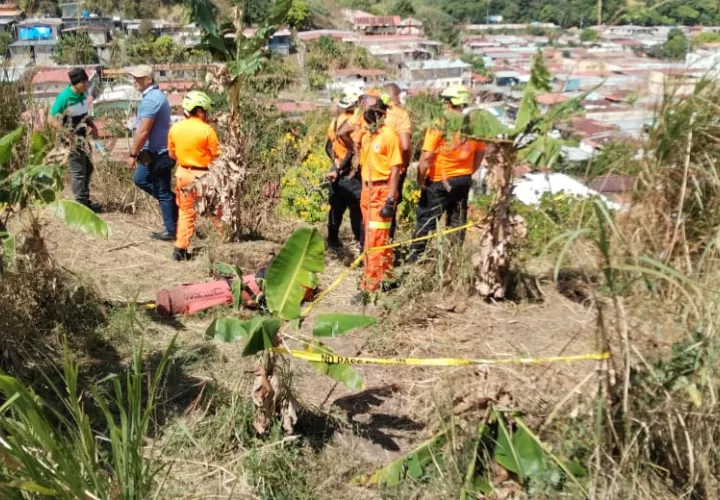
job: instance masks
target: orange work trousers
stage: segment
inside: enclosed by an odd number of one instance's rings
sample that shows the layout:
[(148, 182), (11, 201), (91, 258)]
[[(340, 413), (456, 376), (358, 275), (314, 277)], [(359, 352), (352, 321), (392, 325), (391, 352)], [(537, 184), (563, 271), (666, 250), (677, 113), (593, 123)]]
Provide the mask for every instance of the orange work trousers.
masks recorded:
[(360, 287), (362, 291), (372, 292), (378, 290), (383, 280), (392, 278), (392, 269), (394, 254), (392, 249), (373, 251), (373, 248), (389, 244), (392, 221), (391, 217), (381, 217), (380, 212), (384, 206), (389, 195), (389, 188), (386, 182), (372, 184), (363, 182), (361, 196), (361, 208), (365, 230), (365, 249), (364, 268)]
[(195, 178), (206, 173), (205, 171), (193, 170), (178, 166), (176, 172), (176, 202), (178, 206), (178, 218), (175, 247), (179, 249), (187, 249), (195, 232), (195, 226), (197, 215), (194, 206), (196, 197), (195, 193), (185, 193), (182, 188), (189, 186), (194, 182)]

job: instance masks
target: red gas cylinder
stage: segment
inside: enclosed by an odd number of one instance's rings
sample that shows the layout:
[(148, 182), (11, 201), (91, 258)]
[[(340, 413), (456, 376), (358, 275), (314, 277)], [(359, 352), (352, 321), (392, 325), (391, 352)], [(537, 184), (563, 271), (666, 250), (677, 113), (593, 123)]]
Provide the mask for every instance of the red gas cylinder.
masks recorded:
[(189, 315), (215, 306), (234, 303), (229, 282), (224, 280), (205, 283), (191, 284), (185, 284), (169, 290), (161, 290), (157, 293), (156, 304), (156, 309), (161, 316), (170, 317), (177, 315)]

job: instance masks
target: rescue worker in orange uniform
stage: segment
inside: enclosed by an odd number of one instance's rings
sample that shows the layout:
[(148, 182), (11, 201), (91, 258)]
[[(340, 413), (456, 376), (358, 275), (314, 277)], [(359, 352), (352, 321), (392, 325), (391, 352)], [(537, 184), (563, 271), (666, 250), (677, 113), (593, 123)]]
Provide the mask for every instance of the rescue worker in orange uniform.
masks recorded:
[(365, 232), (365, 256), (360, 299), (365, 301), (368, 293), (379, 289), (383, 281), (390, 279), (394, 257), (392, 248), (373, 252), (373, 248), (387, 245), (390, 241), (390, 231), (397, 204), (397, 191), (403, 163), (400, 141), (395, 131), (384, 123), (387, 111), (387, 107), (380, 97), (371, 95), (363, 95), (360, 99), (360, 108), (366, 129), (361, 138), (360, 153), (361, 176), (363, 184), (361, 198), (361, 203)]
[(330, 184), (330, 194), (329, 199), (330, 211), (328, 215), (328, 234), (326, 242), (328, 248), (336, 249), (341, 247), (339, 233), (345, 212), (349, 209), (351, 228), (356, 241), (356, 248), (361, 251), (362, 247), (362, 216), (360, 208), (360, 198), (362, 186), (359, 169), (353, 165), (354, 148), (348, 148), (339, 136), (338, 132), (348, 120), (353, 119), (359, 95), (347, 92), (337, 103), (339, 113), (329, 126), (326, 147), (326, 152), (332, 162), (331, 171), (326, 177)]
[(175, 245), (172, 258), (178, 261), (187, 260), (191, 257), (187, 250), (194, 234), (197, 214), (194, 207), (196, 193), (187, 193), (182, 189), (192, 184), (196, 178), (207, 173), (209, 167), (213, 160), (219, 156), (220, 147), (217, 135), (212, 126), (207, 123), (208, 115), (212, 105), (211, 99), (204, 92), (192, 91), (185, 96), (182, 103), (185, 119), (173, 125), (170, 129), (168, 137), (168, 148), (170, 157), (177, 161), (176, 178), (176, 199), (179, 211), (178, 224)]
[[(445, 124), (456, 129), (448, 143), (444, 131), (439, 128), (430, 128), (426, 131), (418, 171), (418, 184), (421, 188), (421, 196), (417, 209), (417, 220), (413, 238), (425, 236), (436, 229), (438, 220), (445, 213), (447, 227), (457, 227), (466, 223), (467, 217), (469, 193), (472, 185), (472, 175), (479, 167), (485, 154), (485, 143), (465, 137), (460, 126), (468, 122), (468, 117), (463, 116), (463, 110), (470, 102), (470, 94), (466, 87), (459, 85), (447, 87), (441, 94), (445, 107)], [(426, 248), (426, 241), (412, 243), (409, 261), (416, 260)], [(465, 238), (462, 230), (458, 236), (461, 241)]]
[[(401, 91), (398, 85), (394, 83), (390, 83), (384, 86), (384, 92), (383, 99), (388, 107), (385, 123), (396, 132), (399, 138), (403, 160), (402, 172), (398, 189), (398, 195), (397, 204), (402, 203), (403, 187), (411, 157), (411, 142), (412, 124), (409, 113), (401, 106), (400, 95)], [(391, 238), (394, 237), (397, 222), (394, 217), (391, 233)]]

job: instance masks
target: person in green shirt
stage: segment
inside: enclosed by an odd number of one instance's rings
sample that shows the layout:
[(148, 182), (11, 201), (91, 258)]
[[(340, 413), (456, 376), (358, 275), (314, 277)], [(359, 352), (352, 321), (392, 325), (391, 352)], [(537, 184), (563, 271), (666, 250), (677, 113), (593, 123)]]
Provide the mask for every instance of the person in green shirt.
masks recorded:
[(101, 208), (90, 201), (90, 180), (94, 167), (92, 163), (92, 149), (87, 139), (88, 133), (93, 139), (98, 139), (98, 131), (92, 119), (88, 114), (88, 104), (87, 93), (90, 87), (88, 75), (83, 68), (73, 68), (68, 74), (71, 83), (57, 97), (50, 111), (49, 124), (58, 131), (64, 144), (68, 145), (71, 150), (68, 161), (70, 172), (71, 188), (76, 201), (97, 212)]

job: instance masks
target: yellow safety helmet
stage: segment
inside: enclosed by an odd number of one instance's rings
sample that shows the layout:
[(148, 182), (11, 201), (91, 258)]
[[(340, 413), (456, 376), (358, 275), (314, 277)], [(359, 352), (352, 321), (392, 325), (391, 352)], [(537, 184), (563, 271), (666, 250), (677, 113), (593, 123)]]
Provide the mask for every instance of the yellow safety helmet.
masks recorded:
[(192, 112), (195, 108), (199, 107), (209, 112), (212, 106), (212, 101), (209, 96), (205, 93), (200, 91), (190, 91), (184, 98), (182, 103), (182, 107), (184, 111), (188, 113)]
[(449, 100), (453, 106), (466, 106), (470, 104), (471, 98), (469, 90), (463, 85), (451, 85), (442, 91), (441, 95), (440, 93), (441, 98)]

